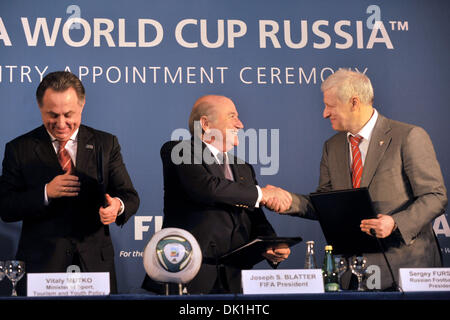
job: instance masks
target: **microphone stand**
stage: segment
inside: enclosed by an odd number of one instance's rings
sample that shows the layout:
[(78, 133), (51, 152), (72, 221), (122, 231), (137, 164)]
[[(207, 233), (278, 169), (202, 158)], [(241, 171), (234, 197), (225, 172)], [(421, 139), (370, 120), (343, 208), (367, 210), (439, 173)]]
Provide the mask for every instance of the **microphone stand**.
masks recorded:
[(107, 207), (107, 203), (105, 193), (106, 195), (106, 187), (104, 182), (103, 169), (104, 168), (103, 159), (102, 147), (99, 145), (97, 147), (97, 178), (99, 190), (101, 194), (101, 205), (104, 209), (105, 208)]
[(384, 247), (379, 239), (376, 235), (376, 233), (374, 229), (372, 227), (370, 230), (370, 234), (375, 238), (380, 249), (383, 255), (384, 259), (386, 263), (391, 276), (392, 282), (392, 284), (390, 288), (388, 289), (392, 289), (394, 291), (398, 291), (403, 292), (403, 291), (399, 285), (397, 283), (394, 276), (393, 271), (385, 253)]

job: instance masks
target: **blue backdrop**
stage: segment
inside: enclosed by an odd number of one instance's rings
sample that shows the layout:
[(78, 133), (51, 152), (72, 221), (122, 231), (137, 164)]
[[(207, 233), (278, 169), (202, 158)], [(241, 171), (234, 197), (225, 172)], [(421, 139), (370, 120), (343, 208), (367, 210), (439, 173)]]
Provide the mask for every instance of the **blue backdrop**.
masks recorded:
[[(201, 95), (214, 93), (229, 96), (234, 100), (246, 129), (279, 137), (279, 143), (269, 143), (268, 157), (259, 154), (254, 164), (260, 185), (272, 184), (300, 193), (311, 193), (317, 186), (322, 145), (333, 133), (328, 120), (322, 120), (323, 105), (320, 85), (323, 79), (339, 68), (352, 68), (366, 73), (372, 80), (375, 92), (375, 106), (381, 114), (394, 119), (419, 125), (426, 129), (433, 140), (445, 181), (449, 181), (449, 102), (450, 3), (446, 1), (303, 1), (237, 0), (221, 1), (201, 0), (179, 1), (170, 0), (114, 1), (19, 1), (0, 1), (0, 155), (4, 153), (5, 142), (42, 124), (34, 95), (42, 76), (49, 72), (66, 69), (78, 75), (86, 86), (87, 98), (82, 123), (118, 135), (126, 165), (141, 199), (140, 211), (122, 228), (112, 227), (112, 231), (120, 292), (131, 292), (139, 287), (144, 275), (141, 254), (152, 234), (161, 226), (163, 203), (162, 167), (159, 155), (160, 146), (179, 128), (187, 128), (187, 120), (194, 101)], [(318, 222), (280, 216), (266, 210), (266, 214), (280, 236), (299, 236), (317, 242), (318, 260), (322, 257), (325, 242)], [(0, 222), (0, 260), (15, 256), (21, 223), (8, 224)], [(442, 247), (445, 265), (450, 266), (450, 229), (446, 213), (433, 223)], [(279, 268), (302, 268), (304, 261), (305, 243), (295, 246), (291, 257)], [(259, 142), (269, 140), (260, 135)], [(256, 268), (268, 267), (264, 262)]]

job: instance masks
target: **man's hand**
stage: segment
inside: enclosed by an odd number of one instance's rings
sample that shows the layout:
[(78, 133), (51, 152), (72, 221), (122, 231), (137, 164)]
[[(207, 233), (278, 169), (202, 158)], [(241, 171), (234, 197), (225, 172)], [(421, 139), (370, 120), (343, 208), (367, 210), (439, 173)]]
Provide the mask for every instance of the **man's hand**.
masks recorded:
[(292, 199), (291, 194), (287, 191), (283, 189), (271, 185), (267, 185), (267, 186), (261, 189), (263, 194), (262, 198), (261, 203), (271, 210), (277, 212), (283, 212), (289, 209), (292, 203)]
[(106, 194), (107, 207), (103, 208), (104, 207), (100, 207), (99, 211), (100, 217), (101, 222), (105, 225), (108, 225), (116, 221), (121, 204), (119, 199), (115, 198), (113, 198), (108, 194)]
[(360, 226), (362, 231), (370, 235), (371, 235), (370, 229), (372, 229), (375, 231), (376, 237), (381, 238), (385, 238), (389, 236), (394, 230), (396, 225), (394, 219), (388, 215), (378, 214), (376, 219), (368, 219), (362, 220)]
[(80, 186), (79, 177), (67, 173), (65, 174), (56, 176), (54, 179), (47, 184), (47, 197), (50, 199), (64, 197), (73, 197), (77, 196), (80, 190)]
[(265, 258), (276, 264), (281, 262), (288, 258), (290, 254), (290, 248), (288, 247), (280, 247), (276, 248), (269, 248), (263, 255)]

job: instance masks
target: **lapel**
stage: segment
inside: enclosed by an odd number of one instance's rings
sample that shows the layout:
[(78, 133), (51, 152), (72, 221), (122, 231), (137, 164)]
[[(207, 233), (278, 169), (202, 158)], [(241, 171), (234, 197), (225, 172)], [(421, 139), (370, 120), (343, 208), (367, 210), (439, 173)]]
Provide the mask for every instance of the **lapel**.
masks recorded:
[[(235, 182), (242, 182), (246, 178), (242, 176), (241, 177), (238, 163), (239, 159), (233, 155), (229, 153), (227, 153), (229, 161), (229, 165), (231, 169)], [(224, 170), (222, 165), (216, 161), (212, 164), (208, 164), (204, 161), (203, 164), (208, 167), (210, 172), (214, 175), (223, 178), (225, 178)], [(205, 143), (202, 143), (202, 156), (205, 157), (205, 152), (209, 156), (215, 158), (214, 156)], [(194, 150), (194, 142), (192, 142), (192, 150)]]
[(82, 172), (86, 173), (89, 172), (89, 165), (91, 166), (96, 163), (95, 156), (95, 138), (92, 132), (85, 127), (86, 126), (81, 125), (79, 131), (77, 139), (78, 139), (77, 145), (76, 168), (77, 172)]
[(391, 141), (392, 137), (390, 132), (391, 128), (388, 120), (384, 116), (379, 115), (371, 138), (365, 161), (364, 166), (361, 183), (361, 187), (368, 187), (370, 184), (373, 178), (377, 168), (383, 156)]
[(61, 174), (62, 170), (59, 163), (55, 150), (53, 147), (50, 136), (48, 134), (44, 126), (39, 127), (34, 138), (36, 146), (34, 150), (37, 156), (46, 167), (55, 169), (54, 175)]
[(234, 180), (236, 182), (245, 182), (245, 178), (241, 173), (240, 167), (238, 162), (243, 160), (239, 159), (233, 155), (232, 155), (228, 153), (229, 158), (233, 159), (232, 163), (230, 160), (230, 167), (233, 174)]
[[(222, 177), (220, 178), (225, 178), (223, 168), (217, 161), (213, 154), (203, 141), (202, 144), (202, 161), (203, 165), (207, 167), (210, 172), (215, 176)], [(206, 162), (205, 159), (206, 157), (214, 159), (214, 162), (210, 164), (209, 159)], [(194, 153), (195, 151), (194, 140), (192, 143), (192, 152)]]
[[(229, 164), (232, 174), (233, 174), (234, 182), (245, 182), (246, 178), (242, 173), (242, 167), (239, 165), (246, 162), (243, 162), (243, 161), (232, 154), (228, 152), (227, 151), (227, 155), (229, 160)], [(221, 166), (221, 168), (223, 177), (225, 177), (224, 173)], [(254, 184), (253, 182), (250, 183)]]

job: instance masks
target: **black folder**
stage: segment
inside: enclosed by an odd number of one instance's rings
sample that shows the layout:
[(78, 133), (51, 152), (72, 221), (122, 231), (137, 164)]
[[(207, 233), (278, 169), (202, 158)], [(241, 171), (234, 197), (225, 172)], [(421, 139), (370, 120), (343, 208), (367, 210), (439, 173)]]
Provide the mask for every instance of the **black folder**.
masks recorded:
[(263, 259), (261, 255), (269, 248), (275, 248), (281, 246), (286, 246), (291, 247), (297, 244), (302, 241), (302, 237), (268, 237), (260, 236), (227, 253), (220, 257), (219, 263), (226, 264), (241, 264), (239, 262), (253, 260), (250, 258), (254, 257), (257, 259), (261, 260)]
[(328, 245), (333, 245), (333, 250), (334, 254), (353, 255), (368, 253), (380, 252), (380, 248), (375, 238), (361, 231), (360, 226), (362, 220), (376, 218), (376, 213), (373, 207), (369, 192), (367, 188), (356, 188), (351, 189), (320, 193), (311, 193), (310, 196), (311, 201), (316, 211), (323, 232)]

